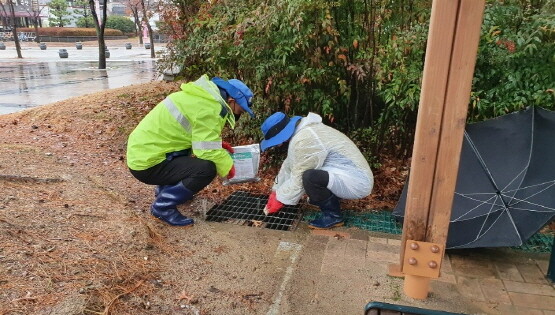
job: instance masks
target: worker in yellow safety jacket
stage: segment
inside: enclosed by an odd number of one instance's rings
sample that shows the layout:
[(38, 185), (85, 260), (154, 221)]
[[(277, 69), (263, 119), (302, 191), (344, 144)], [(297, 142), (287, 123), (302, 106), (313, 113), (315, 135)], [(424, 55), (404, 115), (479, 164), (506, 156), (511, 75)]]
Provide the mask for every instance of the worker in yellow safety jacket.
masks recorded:
[(232, 178), (236, 172), (230, 154), (234, 151), (229, 143), (222, 142), (221, 133), (226, 122), (233, 128), (240, 115), (245, 111), (254, 116), (250, 107), (253, 93), (243, 82), (237, 79), (226, 80), (216, 77), (210, 79), (206, 74), (197, 80), (181, 85), (181, 90), (169, 95), (149, 112), (129, 135), (127, 147), (127, 164), (133, 176), (143, 183), (157, 186), (155, 190), (155, 200), (151, 207), (151, 215), (173, 226), (190, 226), (194, 224), (193, 220), (181, 214), (175, 207), (192, 199), (194, 195), (205, 187), (217, 176)]

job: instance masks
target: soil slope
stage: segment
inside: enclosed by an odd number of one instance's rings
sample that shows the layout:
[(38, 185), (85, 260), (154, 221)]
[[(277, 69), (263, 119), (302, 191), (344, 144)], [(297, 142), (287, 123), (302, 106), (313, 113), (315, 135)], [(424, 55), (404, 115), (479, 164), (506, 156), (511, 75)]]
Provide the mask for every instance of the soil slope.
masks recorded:
[[(152, 82), (83, 96), (17, 113), (0, 116), (0, 295), (0, 314), (172, 314), (178, 312), (185, 314), (257, 314), (267, 309), (278, 274), (264, 267), (273, 253), (263, 245), (282, 234), (252, 232), (250, 237), (234, 233), (233, 227), (224, 227), (217, 232), (209, 225), (197, 225), (192, 229), (177, 229), (168, 227), (151, 219), (148, 210), (153, 198), (153, 188), (137, 181), (129, 173), (125, 163), (125, 151), (127, 135), (147, 112), (168, 94), (178, 89), (179, 83)], [(375, 170), (375, 189), (371, 196), (363, 200), (347, 203), (344, 207), (361, 210), (393, 207), (407, 170), (387, 160), (380, 170)], [(191, 203), (181, 208), (184, 213), (199, 220), (211, 204), (222, 201), (235, 189), (267, 194), (277, 170), (273, 169), (264, 173), (259, 183), (223, 186), (218, 178)], [(252, 255), (249, 259), (237, 254), (239, 247), (252, 245)], [(259, 273), (265, 277), (264, 281), (253, 280)]]

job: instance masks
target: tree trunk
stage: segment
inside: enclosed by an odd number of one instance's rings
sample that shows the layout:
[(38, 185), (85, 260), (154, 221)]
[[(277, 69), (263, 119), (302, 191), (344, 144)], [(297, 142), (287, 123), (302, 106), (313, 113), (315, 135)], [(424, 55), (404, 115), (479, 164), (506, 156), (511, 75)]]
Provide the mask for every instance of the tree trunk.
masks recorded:
[(14, 39), (15, 45), (18, 57), (19, 59), (23, 58), (22, 56), (20, 42), (18, 36), (16, 26), (14, 21), (12, 32), (14, 37)]
[(99, 58), (98, 69), (106, 69), (106, 63), (105, 44), (104, 37), (105, 23), (107, 15), (106, 11), (107, 9), (107, 5), (104, 5), (102, 9), (102, 18), (100, 21), (96, 12), (95, 0), (89, 0), (89, 5), (91, 10), (91, 14), (95, 23), (95, 27), (98, 39), (99, 49)]
[(139, 38), (139, 44), (141, 45), (143, 44), (142, 33), (142, 29), (139, 16), (138, 15), (138, 8), (136, 7), (132, 7), (131, 10), (133, 14), (135, 24), (136, 28), (136, 34)]
[(145, 23), (146, 24), (149, 35), (150, 43), (151, 58), (155, 58), (154, 43), (153, 38), (153, 34), (151, 25), (150, 25), (148, 16), (144, 0), (141, 0), (141, 4), (143, 12), (143, 20)]
[(10, 11), (12, 23), (12, 32), (14, 39), (16, 49), (18, 58), (22, 59), (23, 57), (22, 58), (21, 48), (17, 32), (17, 24), (15, 14), (15, 9), (14, 7), (15, 5), (12, 0), (9, 0), (8, 3)]
[(151, 58), (155, 58), (154, 43), (153, 36), (153, 32), (151, 27), (149, 23), (148, 22), (146, 23), (149, 35), (150, 42), (150, 46)]
[(34, 21), (33, 25), (34, 24), (35, 33), (35, 37), (34, 41), (38, 43), (40, 42), (39, 32), (38, 23), (38, 17), (35, 17)]

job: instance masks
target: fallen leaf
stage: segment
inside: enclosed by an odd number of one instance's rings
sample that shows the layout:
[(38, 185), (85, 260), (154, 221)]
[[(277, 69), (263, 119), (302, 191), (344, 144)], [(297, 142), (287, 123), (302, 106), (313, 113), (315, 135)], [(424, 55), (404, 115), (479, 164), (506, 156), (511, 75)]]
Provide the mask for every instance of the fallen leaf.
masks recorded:
[(188, 301), (190, 301), (193, 297), (189, 295), (184, 291), (182, 291), (177, 298), (177, 300), (184, 300), (184, 299)]

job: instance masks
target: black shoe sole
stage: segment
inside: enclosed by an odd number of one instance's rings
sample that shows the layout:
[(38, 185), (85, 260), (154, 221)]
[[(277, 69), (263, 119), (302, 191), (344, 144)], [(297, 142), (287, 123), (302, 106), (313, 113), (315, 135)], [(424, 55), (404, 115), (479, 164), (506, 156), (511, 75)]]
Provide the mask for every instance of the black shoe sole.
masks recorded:
[(152, 219), (158, 222), (160, 222), (164, 223), (164, 224), (172, 227), (187, 228), (194, 226), (194, 222), (193, 224), (185, 225), (174, 225), (170, 224), (165, 221), (154, 216), (151, 216)]

